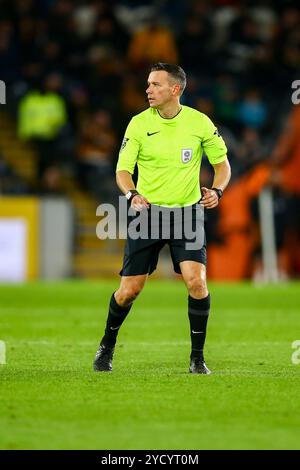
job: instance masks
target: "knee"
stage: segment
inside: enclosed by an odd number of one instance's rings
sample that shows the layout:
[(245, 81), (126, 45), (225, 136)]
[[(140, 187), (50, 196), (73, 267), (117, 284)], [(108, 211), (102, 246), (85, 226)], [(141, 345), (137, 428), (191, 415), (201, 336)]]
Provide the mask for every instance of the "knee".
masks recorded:
[(137, 297), (141, 291), (143, 287), (135, 283), (128, 286), (121, 288), (116, 292), (115, 297), (118, 304), (122, 306), (126, 306), (133, 302)]
[(208, 293), (207, 287), (206, 280), (205, 278), (197, 277), (191, 277), (186, 282), (188, 290), (190, 296), (194, 298), (199, 299), (207, 297)]

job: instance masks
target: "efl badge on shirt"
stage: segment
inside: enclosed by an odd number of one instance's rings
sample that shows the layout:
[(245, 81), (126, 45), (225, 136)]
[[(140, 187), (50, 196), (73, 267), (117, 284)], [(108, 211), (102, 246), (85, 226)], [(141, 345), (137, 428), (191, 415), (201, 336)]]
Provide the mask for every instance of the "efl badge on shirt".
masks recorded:
[(129, 138), (124, 137), (124, 138), (121, 145), (120, 152), (124, 149), (129, 139)]
[(187, 163), (191, 160), (192, 156), (192, 149), (182, 149), (181, 152), (181, 158), (183, 163)]

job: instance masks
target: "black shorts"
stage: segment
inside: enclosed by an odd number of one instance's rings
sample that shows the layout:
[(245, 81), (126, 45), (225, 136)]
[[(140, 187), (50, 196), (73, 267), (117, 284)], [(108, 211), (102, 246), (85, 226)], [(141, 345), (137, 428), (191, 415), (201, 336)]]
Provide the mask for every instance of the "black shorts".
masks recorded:
[[(203, 237), (199, 242), (194, 238), (186, 238), (183, 229), (181, 239), (174, 235), (174, 220), (171, 216), (170, 225), (170, 238), (162, 237), (160, 232), (158, 237), (145, 239), (141, 238), (133, 239), (127, 234), (122, 270), (120, 271), (120, 275), (125, 276), (130, 276), (146, 274), (150, 274), (156, 269), (160, 251), (168, 243), (175, 273), (181, 274), (179, 263), (186, 260), (195, 261), (206, 265), (206, 244), (203, 223), (203, 208), (199, 204), (190, 205), (193, 228), (201, 226)], [(128, 218), (128, 225), (139, 215), (137, 214)], [(187, 249), (187, 243), (196, 242), (192, 249)], [(150, 228), (150, 222), (151, 206), (148, 210), (148, 222)]]

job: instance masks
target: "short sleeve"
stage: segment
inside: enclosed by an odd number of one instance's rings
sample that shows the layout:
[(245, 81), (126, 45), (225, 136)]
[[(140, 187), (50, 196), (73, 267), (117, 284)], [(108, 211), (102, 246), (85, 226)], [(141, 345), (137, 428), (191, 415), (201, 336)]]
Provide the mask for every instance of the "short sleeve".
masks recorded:
[(140, 148), (139, 135), (139, 131), (138, 126), (135, 119), (133, 118), (128, 125), (121, 146), (118, 159), (116, 171), (126, 170), (133, 175)]
[(222, 161), (226, 160), (227, 148), (224, 141), (222, 137), (219, 133), (218, 130), (211, 120), (205, 115), (203, 115), (203, 127), (204, 129), (202, 143), (202, 147), (204, 151), (207, 156), (210, 163), (213, 164), (221, 163)]

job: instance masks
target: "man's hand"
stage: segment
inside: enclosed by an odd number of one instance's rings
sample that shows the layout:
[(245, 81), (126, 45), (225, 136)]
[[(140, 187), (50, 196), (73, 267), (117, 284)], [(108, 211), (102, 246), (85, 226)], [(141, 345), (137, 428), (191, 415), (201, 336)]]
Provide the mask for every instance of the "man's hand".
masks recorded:
[(219, 200), (218, 196), (215, 190), (209, 189), (205, 187), (201, 188), (202, 197), (200, 201), (200, 204), (204, 207), (208, 209), (210, 209), (214, 208), (218, 206)]
[(134, 196), (131, 201), (131, 206), (134, 210), (139, 211), (143, 210), (144, 209), (148, 209), (150, 206), (150, 204), (148, 200), (141, 195), (139, 194), (138, 194)]

